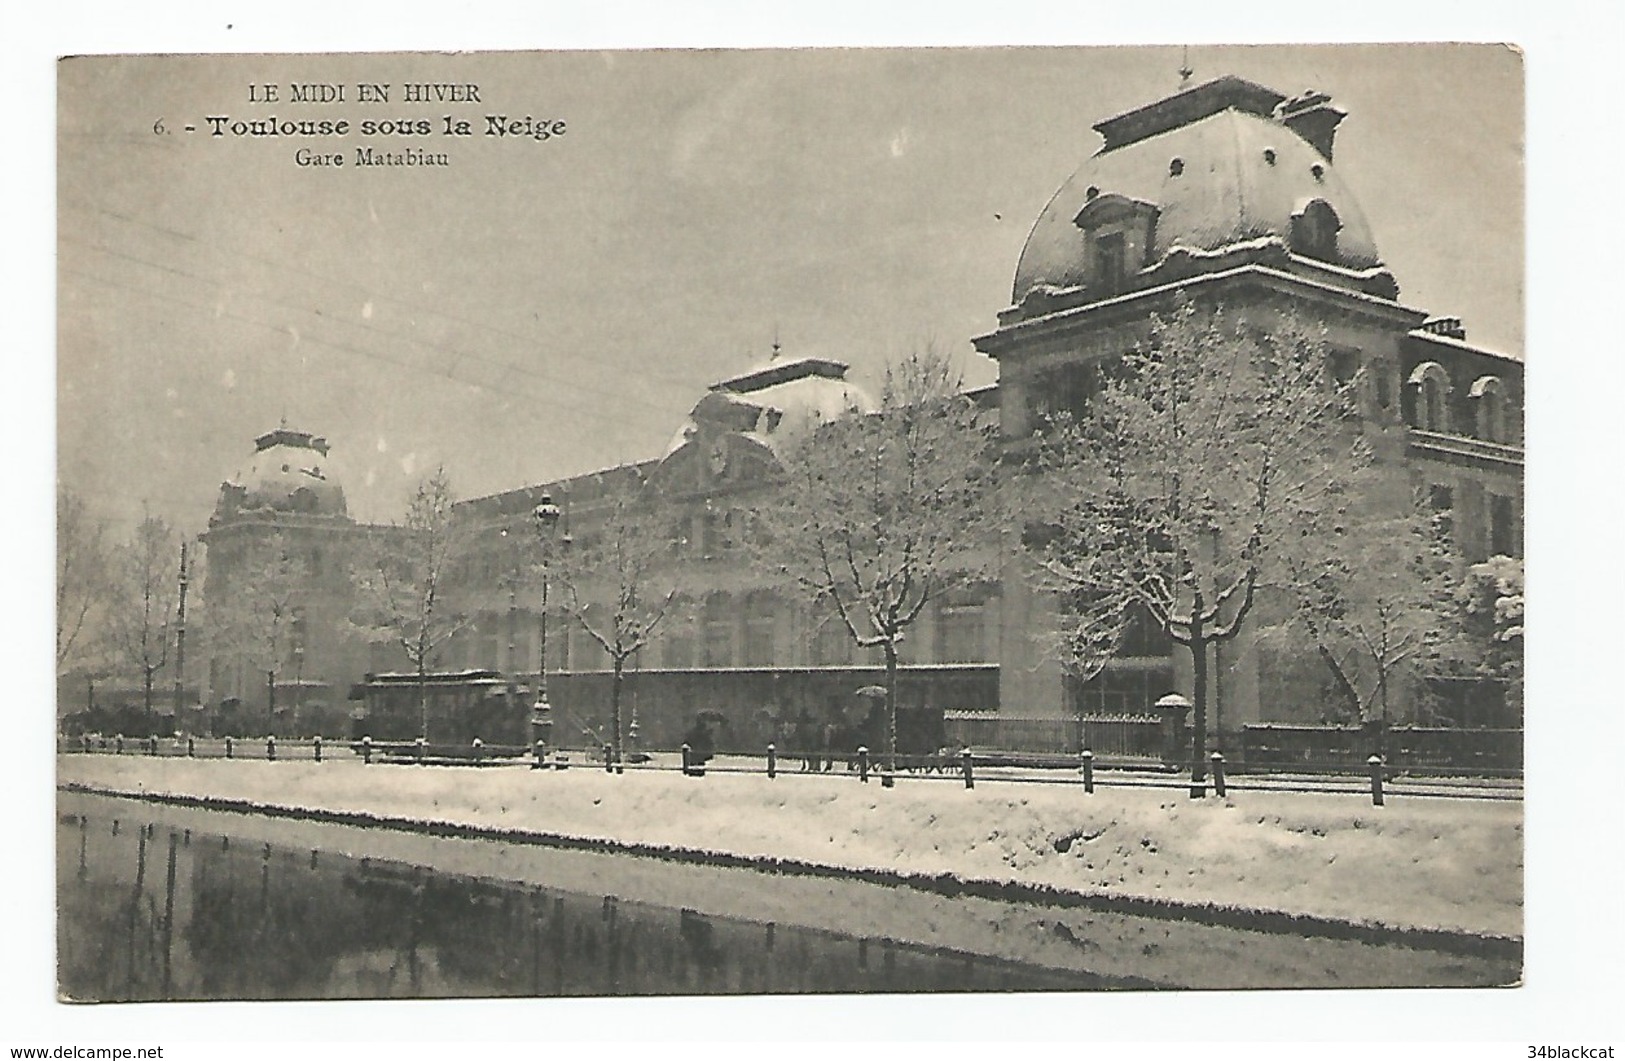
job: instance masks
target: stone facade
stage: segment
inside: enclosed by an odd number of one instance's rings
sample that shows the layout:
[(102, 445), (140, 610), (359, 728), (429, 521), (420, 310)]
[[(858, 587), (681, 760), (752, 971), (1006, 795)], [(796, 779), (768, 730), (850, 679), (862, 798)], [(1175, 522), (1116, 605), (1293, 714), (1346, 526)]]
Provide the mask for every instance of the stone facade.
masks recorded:
[[(1466, 555), (1522, 554), (1522, 362), (1470, 343), (1459, 322), (1406, 305), (1354, 197), (1331, 161), (1341, 111), (1318, 93), (1291, 98), (1236, 78), (1221, 78), (1099, 123), (1104, 144), (1044, 207), (1016, 267), (1012, 304), (974, 345), (999, 364), (1000, 383), (978, 395), (1016, 447), (1054, 410), (1083, 411), (1099, 364), (1124, 352), (1143, 334), (1149, 316), (1185, 298), (1213, 303), (1262, 328), (1288, 314), (1325, 324), (1337, 374), (1362, 372), (1361, 421), (1397, 501), (1418, 490), (1449, 511)], [(864, 737), (873, 704), (852, 694), (877, 680), (878, 664), (787, 598), (735, 580), (740, 513), (772, 474), (775, 441), (812, 417), (873, 408), (836, 360), (779, 357), (711, 386), (663, 453), (650, 461), (463, 502), (458, 517), (479, 526), (484, 544), (465, 566), (459, 591), (477, 614), (440, 660), (440, 668), (492, 670), (512, 676), (514, 710), (524, 711), (534, 690), (544, 634), (535, 587), (517, 575), (535, 546), (531, 511), (547, 495), (559, 505), (567, 533), (588, 533), (606, 491), (622, 479), (643, 479), (681, 508), (684, 521), (672, 549), (716, 588), (633, 662), (629, 702), (648, 745), (672, 747), (702, 712), (715, 716), (724, 745), (755, 749), (772, 739), (793, 744), (836, 726), (843, 742)], [(908, 743), (924, 746), (974, 731), (980, 740), (1041, 750), (1076, 750), (1078, 718), (1147, 719), (1165, 693), (1192, 693), (1189, 663), (1153, 630), (1137, 630), (1102, 675), (1077, 685), (1041, 656), (1036, 635), (1053, 621), (1053, 608), (1012, 555), (1000, 585), (931, 608), (905, 646), (902, 699)], [(342, 631), (347, 589), (339, 572), (323, 560), (366, 532), (344, 512), (342, 490), (322, 477), (322, 440), (285, 429), (262, 436), (245, 482), (225, 484), (207, 536), (209, 593), (229, 591), (232, 568), (252, 545), (279, 531), (308, 553), (313, 574), (300, 667), (330, 702), (367, 672), (398, 668), (402, 662)], [(585, 744), (607, 716), (607, 660), (600, 648), (554, 619), (546, 644), (558, 741)], [(1302, 718), (1306, 709), (1287, 674), (1244, 640), (1221, 646), (1212, 674), (1219, 727)], [(211, 701), (256, 697), (251, 679), (218, 658), (210, 670)]]
[[(1363, 430), (1387, 476), (1384, 487), (1394, 505), (1419, 492), (1451, 513), (1458, 545), (1470, 560), (1498, 553), (1522, 555), (1522, 362), (1469, 343), (1458, 320), (1434, 317), (1403, 303), (1356, 201), (1331, 163), (1339, 111), (1321, 94), (1292, 99), (1236, 78), (1222, 78), (1097, 124), (1105, 144), (1060, 190), (1041, 215), (1018, 262), (1012, 304), (975, 346), (999, 362), (1002, 424), (1016, 446), (1054, 412), (1084, 414), (1098, 366), (1135, 345), (1152, 314), (1170, 311), (1181, 298), (1221, 307), (1235, 319), (1268, 329), (1285, 314), (1325, 326), (1334, 375), (1365, 380), (1359, 399)], [(1190, 667), (1164, 645), (1145, 640), (1081, 688), (1070, 688), (1057, 664), (1031, 658), (1020, 647), (1047, 618), (1016, 563), (1003, 592), (1000, 713), (1065, 719), (1109, 701), (1126, 710), (1150, 711), (1161, 690), (1192, 694)], [(1313, 714), (1245, 637), (1220, 648), (1209, 692), (1225, 729), (1266, 720), (1315, 721)], [(1139, 704), (1124, 697), (1134, 674), (1146, 675)]]

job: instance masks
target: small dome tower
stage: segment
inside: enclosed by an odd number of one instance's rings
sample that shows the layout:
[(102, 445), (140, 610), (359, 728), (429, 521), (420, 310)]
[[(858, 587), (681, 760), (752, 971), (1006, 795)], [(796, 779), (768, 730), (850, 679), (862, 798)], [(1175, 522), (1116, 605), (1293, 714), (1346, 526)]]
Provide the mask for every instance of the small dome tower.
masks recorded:
[(224, 522), (237, 516), (256, 513), (295, 514), (306, 516), (348, 519), (344, 490), (328, 473), (329, 446), (324, 438), (282, 426), (257, 437), (255, 451), (245, 473), (236, 481), (224, 481), (211, 525)]

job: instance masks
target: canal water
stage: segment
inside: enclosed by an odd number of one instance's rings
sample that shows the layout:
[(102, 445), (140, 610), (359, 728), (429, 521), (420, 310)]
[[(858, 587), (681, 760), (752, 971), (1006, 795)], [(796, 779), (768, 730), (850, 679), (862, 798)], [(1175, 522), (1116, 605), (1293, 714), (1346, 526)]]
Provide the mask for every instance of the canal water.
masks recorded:
[(943, 896), (874, 884), (662, 862), (654, 859), (288, 821), (64, 792), (58, 818), (58, 975), (61, 997), (77, 1001), (1024, 991), (1333, 986), (1484, 986), (1516, 982), (1519, 958), (1252, 931), (1078, 909)]

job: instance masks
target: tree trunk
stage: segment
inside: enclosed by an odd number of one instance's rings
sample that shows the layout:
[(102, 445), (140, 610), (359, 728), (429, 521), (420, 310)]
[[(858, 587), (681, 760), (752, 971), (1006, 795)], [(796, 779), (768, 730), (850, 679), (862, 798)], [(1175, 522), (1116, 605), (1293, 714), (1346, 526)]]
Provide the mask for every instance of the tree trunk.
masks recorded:
[(425, 661), (420, 657), (416, 665), (420, 723), (420, 738), (427, 742), (429, 735), (429, 713)]
[(1376, 754), (1385, 758), (1390, 721), (1387, 685), (1387, 669), (1379, 658), (1378, 662), (1379, 672), (1378, 682), (1380, 703), (1380, 724), (1378, 735)]
[(146, 716), (150, 719), (153, 709), (153, 687), (155, 669), (146, 666), (143, 670), (144, 678), (144, 709)]
[(266, 670), (268, 733), (274, 733), (275, 725), (275, 672), (271, 670)]
[(621, 707), (621, 699), (624, 658), (616, 653), (612, 658), (612, 736), (611, 745), (613, 762), (622, 762)]
[(1193, 795), (1196, 785), (1205, 783), (1206, 771), (1208, 673), (1208, 640), (1201, 618), (1202, 596), (1197, 594), (1193, 608), (1188, 647), (1191, 653), (1193, 669), (1192, 776)]
[(1318, 635), (1312, 629), (1311, 634), (1315, 637), (1318, 653), (1334, 678), (1336, 684), (1349, 706), (1349, 711), (1357, 725), (1361, 720), (1363, 704), (1359, 693), (1342, 669), (1331, 650), (1320, 640)]
[(898, 654), (895, 640), (888, 640), (884, 643), (886, 664), (886, 767), (888, 774), (895, 775), (896, 769), (897, 723), (897, 679)]

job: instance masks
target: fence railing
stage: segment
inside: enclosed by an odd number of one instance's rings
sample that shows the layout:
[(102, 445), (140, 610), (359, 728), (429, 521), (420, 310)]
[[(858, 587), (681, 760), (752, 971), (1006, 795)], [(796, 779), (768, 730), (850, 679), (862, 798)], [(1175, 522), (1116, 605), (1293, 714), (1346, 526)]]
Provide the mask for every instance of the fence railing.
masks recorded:
[(1274, 724), (1255, 724), (1242, 727), (1239, 754), (1248, 767), (1260, 766), (1271, 769), (1287, 763), (1304, 769), (1344, 763), (1379, 753), (1391, 766), (1410, 769), (1445, 769), (1497, 775), (1521, 774), (1523, 759), (1523, 730), (1514, 729), (1473, 729), (1402, 726), (1391, 727), (1301, 726)]
[(1096, 755), (1132, 759), (1158, 760), (1164, 757), (1167, 741), (1165, 729), (1157, 718), (1144, 715), (1092, 715), (1061, 718), (1051, 717), (1027, 718), (991, 713), (981, 715), (955, 711), (945, 718), (945, 733), (951, 743), (979, 748), (1021, 749), (1049, 748), (1060, 749), (1091, 749)]
[(1343, 794), (1368, 793), (1377, 806), (1389, 795), (1522, 800), (1522, 772), (1439, 768), (1417, 771), (1399, 767), (1374, 754), (1363, 761), (1315, 764), (1312, 770), (1294, 761), (1270, 765), (1251, 761), (1241, 773), (1217, 751), (1204, 761), (1199, 782), (1192, 762), (1169, 764), (1153, 769), (1111, 763), (1088, 749), (1077, 755), (1022, 756), (963, 749), (889, 757), (862, 746), (850, 752), (781, 750), (769, 743), (761, 756), (714, 756), (685, 745), (675, 751), (628, 751), (619, 762), (608, 744), (593, 752), (553, 750), (543, 745), (438, 744), (425, 741), (337, 741), (222, 738), (137, 738), (87, 736), (58, 738), (58, 752), (150, 757), (328, 762), (336, 759), (368, 765), (395, 764), (430, 766), (519, 766), (550, 771), (584, 767), (612, 772), (676, 772), (693, 777), (712, 775), (835, 775), (892, 787), (898, 780), (960, 783), (969, 790), (978, 780), (1009, 784), (1079, 785), (1090, 795), (1099, 787), (1186, 790), (1192, 798), (1252, 791)]

